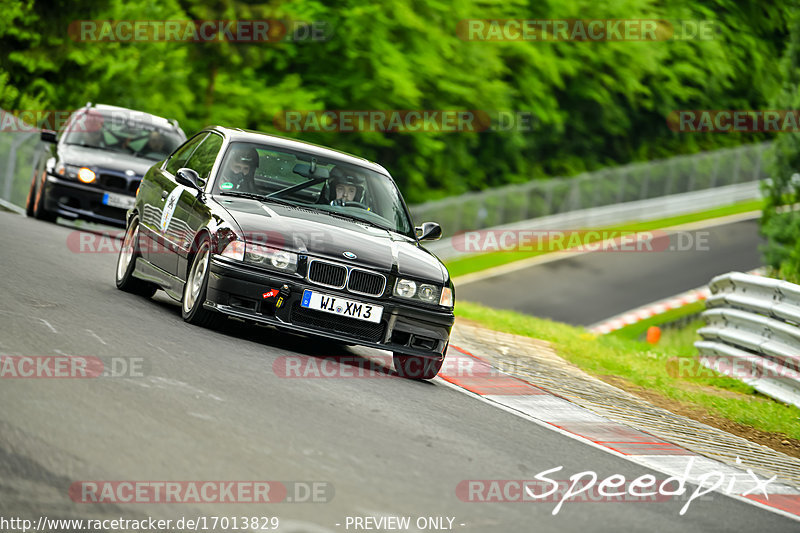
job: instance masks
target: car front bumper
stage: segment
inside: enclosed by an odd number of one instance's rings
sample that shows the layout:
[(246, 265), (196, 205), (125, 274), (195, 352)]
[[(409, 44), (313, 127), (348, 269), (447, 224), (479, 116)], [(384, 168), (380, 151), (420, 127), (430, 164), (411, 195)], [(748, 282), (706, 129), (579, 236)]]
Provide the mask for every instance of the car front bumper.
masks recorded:
[[(434, 359), (441, 359), (446, 350), (454, 319), (452, 311), (435, 311), (401, 304), (393, 300), (365, 297), (314, 285), (301, 278), (270, 273), (216, 255), (212, 257), (205, 307), (227, 315), (286, 328), (296, 332), (326, 337), (343, 343), (354, 344)], [(383, 313), (379, 324), (301, 307), (300, 303), (305, 289), (383, 307)], [(262, 296), (271, 290), (280, 291), (278, 296), (267, 298)]]
[(102, 203), (105, 193), (110, 191), (105, 191), (96, 187), (75, 182), (48, 175), (45, 184), (45, 209), (60, 216), (71, 219), (84, 219), (124, 227), (127, 209), (109, 206)]

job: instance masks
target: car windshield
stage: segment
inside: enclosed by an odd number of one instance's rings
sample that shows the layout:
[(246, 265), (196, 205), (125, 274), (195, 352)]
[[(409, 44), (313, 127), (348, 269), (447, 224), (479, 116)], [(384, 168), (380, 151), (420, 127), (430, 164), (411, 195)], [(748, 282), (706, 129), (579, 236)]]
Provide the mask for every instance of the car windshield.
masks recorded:
[(152, 118), (148, 120), (149, 115), (133, 113), (123, 115), (118, 113), (111, 114), (89, 111), (77, 116), (69, 124), (65, 133), (64, 143), (125, 153), (155, 161), (163, 160), (173, 152), (185, 139), (176, 129), (164, 127), (158, 124), (153, 124)]
[(292, 152), (262, 144), (235, 142), (228, 147), (213, 189), (213, 194), (240, 195), (278, 203), (309, 208), (335, 216), (340, 216), (413, 237), (413, 227), (399, 192), (392, 180), (386, 175), (364, 167), (301, 152)]

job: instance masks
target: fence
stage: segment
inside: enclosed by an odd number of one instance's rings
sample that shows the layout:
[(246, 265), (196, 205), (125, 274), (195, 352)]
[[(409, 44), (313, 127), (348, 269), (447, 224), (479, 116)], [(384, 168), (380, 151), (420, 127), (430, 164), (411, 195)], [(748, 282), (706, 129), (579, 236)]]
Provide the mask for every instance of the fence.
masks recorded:
[(18, 206), (24, 206), (30, 186), (32, 177), (32, 171), (34, 164), (35, 150), (40, 137), (38, 131), (32, 131), (30, 127), (25, 126), (17, 119), (0, 110), (3, 119), (2, 123), (4, 127), (14, 131), (0, 131), (0, 171), (2, 175), (0, 182), (0, 199), (4, 200)]
[(766, 177), (764, 159), (764, 153), (770, 143), (760, 143), (643, 163), (639, 163), (606, 169), (569, 178), (555, 178), (547, 180), (534, 180), (524, 184), (507, 186), (475, 193), (470, 193), (409, 207), (416, 222), (436, 221), (441, 224), (445, 235), (451, 236), (462, 231), (481, 229), (564, 213), (750, 182), (755, 182)]
[(702, 314), (707, 324), (698, 331), (702, 339), (695, 343), (702, 357), (700, 361), (703, 365), (744, 381), (760, 392), (781, 401), (800, 407), (800, 286), (779, 280), (733, 272), (715, 277), (710, 284), (711, 295), (707, 300), (707, 310)]

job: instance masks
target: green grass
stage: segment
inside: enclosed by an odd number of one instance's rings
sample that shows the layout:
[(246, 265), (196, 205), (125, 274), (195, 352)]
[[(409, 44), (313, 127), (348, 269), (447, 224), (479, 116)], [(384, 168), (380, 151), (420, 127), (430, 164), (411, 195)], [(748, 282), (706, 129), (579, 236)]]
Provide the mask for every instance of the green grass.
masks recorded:
[(691, 315), (701, 313), (705, 308), (705, 301), (698, 301), (693, 303), (682, 306), (679, 308), (669, 310), (646, 319), (611, 332), (610, 334), (624, 337), (629, 339), (636, 340), (640, 339), (647, 331), (652, 326), (659, 326), (679, 319)]
[(596, 336), (583, 329), (552, 321), (528, 316), (510, 311), (497, 310), (467, 302), (459, 302), (456, 307), (457, 316), (477, 322), (490, 329), (531, 337), (551, 342), (559, 355), (591, 374), (598, 376), (616, 376), (686, 405), (705, 409), (714, 415), (763, 431), (782, 434), (800, 440), (800, 409), (777, 402), (764, 397), (742, 382), (714, 373), (702, 367), (690, 377), (680, 377), (677, 371), (682, 358), (694, 358), (698, 352), (692, 347), (700, 321), (682, 329), (664, 331), (660, 343), (656, 346), (617, 335)]
[[(611, 231), (618, 230), (632, 232), (647, 231), (675, 226), (688, 223), (763, 209), (764, 200), (752, 200), (709, 210), (683, 215), (650, 221), (625, 224), (608, 228), (598, 228), (597, 231)], [(530, 258), (545, 254), (548, 251), (499, 251), (444, 261), (452, 277), (456, 277), (521, 260)], [(591, 239), (584, 242), (592, 242)]]

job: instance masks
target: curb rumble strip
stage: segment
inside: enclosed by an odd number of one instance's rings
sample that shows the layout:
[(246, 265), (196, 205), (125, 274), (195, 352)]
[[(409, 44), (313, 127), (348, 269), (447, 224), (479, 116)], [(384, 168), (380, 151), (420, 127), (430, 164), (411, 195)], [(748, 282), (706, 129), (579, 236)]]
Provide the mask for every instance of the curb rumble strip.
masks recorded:
[[(550, 429), (640, 465), (671, 476), (681, 476), (692, 459), (691, 475), (686, 481), (698, 486), (700, 476), (710, 472), (719, 472), (736, 479), (729, 496), (796, 520), (800, 522), (800, 489), (785, 483), (771, 482), (766, 488), (768, 499), (760, 492), (743, 495), (753, 487), (752, 479), (745, 469), (747, 462), (740, 468), (703, 456), (653, 435), (607, 418), (563, 398), (546, 389), (500, 371), (462, 347), (451, 344), (452, 349), (448, 355), (448, 362), (438, 376), (452, 387), (476, 396), (498, 407)], [(460, 326), (457, 330), (459, 344), (469, 343), (475, 335), (469, 335), (470, 326)], [(467, 376), (457, 369), (470, 368)], [(763, 477), (763, 468), (755, 468), (757, 472)], [(545, 365), (539, 372), (548, 370)]]

